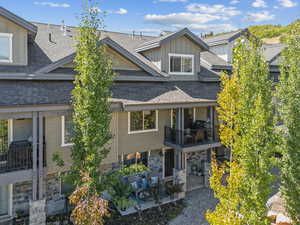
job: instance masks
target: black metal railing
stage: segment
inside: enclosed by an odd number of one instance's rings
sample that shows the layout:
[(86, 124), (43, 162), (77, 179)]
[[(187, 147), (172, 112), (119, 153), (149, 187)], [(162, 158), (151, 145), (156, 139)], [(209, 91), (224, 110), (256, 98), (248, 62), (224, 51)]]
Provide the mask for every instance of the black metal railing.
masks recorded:
[(164, 141), (165, 139), (165, 144), (169, 143), (174, 145), (178, 145), (182, 147), (187, 147), (201, 145), (212, 143), (214, 143), (213, 133), (211, 128), (201, 128), (193, 129), (177, 130), (173, 128), (169, 127), (165, 127), (165, 136)]
[[(33, 163), (33, 156), (32, 145), (30, 142), (26, 141), (13, 141), (9, 146), (6, 151), (3, 150), (0, 154), (0, 173), (4, 173), (14, 171), (32, 169)], [(43, 154), (43, 161), (44, 168), (46, 165), (46, 156), (45, 145), (44, 143)], [(38, 157), (37, 159), (37, 166), (38, 164)]]

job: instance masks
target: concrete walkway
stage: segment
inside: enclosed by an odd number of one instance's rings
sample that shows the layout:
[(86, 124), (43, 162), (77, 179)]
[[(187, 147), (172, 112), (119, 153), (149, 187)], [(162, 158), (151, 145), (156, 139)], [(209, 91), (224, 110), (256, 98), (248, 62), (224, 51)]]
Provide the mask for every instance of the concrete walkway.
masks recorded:
[(183, 213), (170, 222), (169, 225), (208, 225), (208, 223), (205, 218), (205, 212), (209, 209), (213, 209), (215, 206), (217, 202), (213, 197), (213, 193), (210, 189), (204, 188), (197, 190), (188, 193), (186, 200), (187, 207), (183, 210)]

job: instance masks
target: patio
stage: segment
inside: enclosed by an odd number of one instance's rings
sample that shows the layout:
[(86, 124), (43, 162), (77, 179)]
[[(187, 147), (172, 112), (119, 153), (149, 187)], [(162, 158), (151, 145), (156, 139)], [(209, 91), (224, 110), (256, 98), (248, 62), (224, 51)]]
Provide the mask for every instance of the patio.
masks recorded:
[[(132, 167), (126, 167), (118, 171), (115, 171), (111, 176), (112, 181), (108, 190), (104, 195), (104, 197), (112, 202), (121, 215), (128, 215), (154, 207), (170, 203), (181, 199), (185, 197), (186, 183), (186, 176), (185, 170), (178, 170), (174, 169), (173, 175), (174, 173), (173, 179), (169, 180), (165, 180), (158, 174), (151, 171), (145, 166), (137, 164)], [(133, 173), (129, 174), (124, 175), (124, 171), (129, 172), (131, 169)], [(135, 173), (131, 168), (135, 168), (140, 171)]]

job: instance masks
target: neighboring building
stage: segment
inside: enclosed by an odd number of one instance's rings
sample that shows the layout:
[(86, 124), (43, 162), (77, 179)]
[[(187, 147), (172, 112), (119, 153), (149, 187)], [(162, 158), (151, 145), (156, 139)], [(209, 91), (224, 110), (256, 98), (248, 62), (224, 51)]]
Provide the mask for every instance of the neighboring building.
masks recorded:
[[(163, 179), (172, 179), (173, 169), (185, 170), (187, 177), (187, 191), (207, 185), (211, 151), (215, 150), (219, 156), (224, 156), (224, 151), (219, 142), (218, 135), (218, 123), (215, 110), (217, 94), (219, 90), (219, 73), (223, 70), (230, 70), (231, 52), (226, 57), (213, 48), (210, 41), (203, 40), (186, 28), (180, 31), (155, 37), (102, 31), (102, 43), (107, 47), (108, 53), (112, 57), (113, 68), (117, 75), (112, 90), (112, 115), (111, 130), (114, 137), (111, 144), (111, 151), (101, 167), (106, 170), (138, 162), (143, 162)], [(71, 164), (70, 154), (72, 131), (72, 121), (71, 92), (75, 75), (73, 62), (75, 51), (75, 28), (62, 26), (29, 22), (0, 7), (0, 134), (0, 221), (8, 220), (16, 215), (16, 211), (20, 209), (28, 212), (30, 199), (47, 199), (49, 215), (59, 207), (58, 201), (69, 186), (60, 181), (57, 175), (68, 170)], [(59, 153), (65, 161), (65, 168), (60, 168), (52, 160), (53, 153)], [(278, 53), (268, 48), (274, 72), (278, 70), (277, 57)]]

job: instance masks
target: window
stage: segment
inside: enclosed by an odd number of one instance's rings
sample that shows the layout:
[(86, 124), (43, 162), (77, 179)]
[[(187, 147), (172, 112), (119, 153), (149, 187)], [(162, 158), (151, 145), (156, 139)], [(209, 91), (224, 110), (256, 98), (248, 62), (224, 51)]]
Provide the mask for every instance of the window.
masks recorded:
[(173, 54), (169, 54), (169, 74), (186, 75), (193, 75), (194, 73), (194, 56), (192, 55), (187, 55)]
[(62, 146), (65, 146), (72, 145), (72, 139), (74, 135), (74, 131), (73, 120), (72, 115), (64, 115), (66, 116), (62, 116)]
[(158, 111), (156, 110), (151, 110), (149, 111), (139, 111), (129, 112), (128, 115), (128, 133), (135, 133), (151, 131), (157, 131), (158, 124)]
[(12, 191), (12, 185), (0, 185), (0, 217), (5, 216), (7, 216), (11, 215), (11, 207), (12, 195), (11, 197)]
[(148, 152), (136, 152), (136, 153), (124, 155), (123, 165), (124, 164), (126, 166), (130, 166), (130, 165), (142, 163), (142, 165), (143, 163), (146, 167), (148, 163)]
[(12, 39), (13, 35), (11, 34), (4, 33), (0, 33), (0, 62), (6, 62), (8, 63), (12, 62)]

